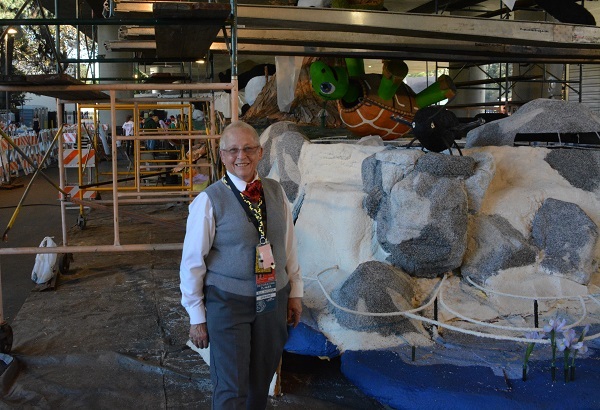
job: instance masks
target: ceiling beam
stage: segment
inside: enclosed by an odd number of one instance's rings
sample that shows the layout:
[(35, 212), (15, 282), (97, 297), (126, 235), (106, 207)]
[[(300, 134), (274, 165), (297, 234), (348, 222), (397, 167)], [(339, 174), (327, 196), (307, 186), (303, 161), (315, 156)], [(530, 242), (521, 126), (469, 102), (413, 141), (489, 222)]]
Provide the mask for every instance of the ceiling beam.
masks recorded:
[(444, 11), (452, 12), (465, 9), (469, 7), (475, 6), (486, 1), (487, 0), (432, 0), (407, 12), (412, 13), (433, 14), (437, 12)]
[(467, 41), (474, 41), (517, 45), (595, 48), (600, 45), (600, 31), (599, 27), (539, 22), (506, 20), (419, 14), (308, 8), (278, 7), (263, 7), (238, 5), (238, 24), (242, 27), (260, 29), (268, 29), (272, 28), (313, 30), (322, 33), (323, 40), (333, 32), (366, 33), (380, 35), (389, 35)]

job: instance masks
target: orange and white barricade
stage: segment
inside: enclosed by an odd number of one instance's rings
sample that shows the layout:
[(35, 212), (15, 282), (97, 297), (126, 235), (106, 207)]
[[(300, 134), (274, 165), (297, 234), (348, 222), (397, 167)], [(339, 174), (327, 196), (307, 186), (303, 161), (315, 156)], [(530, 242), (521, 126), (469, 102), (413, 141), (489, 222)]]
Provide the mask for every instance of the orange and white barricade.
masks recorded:
[[(65, 168), (75, 168), (80, 167), (79, 159), (80, 157), (80, 150), (76, 149), (63, 149), (63, 163)], [(95, 151), (89, 148), (81, 150), (81, 163), (87, 168), (91, 168), (95, 167)]]
[(68, 185), (63, 187), (64, 191), (69, 194), (69, 198), (83, 199), (84, 200), (96, 199), (97, 195), (97, 191), (92, 190), (81, 189), (77, 186)]
[(77, 141), (77, 134), (74, 132), (63, 132), (63, 139), (65, 144), (71, 144), (75, 145)]
[(20, 170), (26, 175), (35, 172), (36, 166), (40, 167), (43, 157), (42, 150), (38, 142), (38, 139), (33, 131), (22, 131), (16, 130), (10, 138), (18, 148), (25, 156), (21, 155), (15, 148), (4, 139), (0, 140), (0, 163), (2, 166), (2, 180), (8, 180), (8, 171), (12, 175), (18, 176)]

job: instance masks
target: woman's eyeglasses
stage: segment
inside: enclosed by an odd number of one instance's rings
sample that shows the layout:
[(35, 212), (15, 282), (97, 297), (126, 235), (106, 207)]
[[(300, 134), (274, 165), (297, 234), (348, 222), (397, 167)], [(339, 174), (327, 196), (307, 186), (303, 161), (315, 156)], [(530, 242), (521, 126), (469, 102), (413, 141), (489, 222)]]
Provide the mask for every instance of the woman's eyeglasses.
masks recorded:
[(221, 151), (226, 153), (231, 156), (235, 156), (239, 155), (240, 152), (242, 152), (246, 155), (251, 155), (255, 154), (260, 146), (259, 144), (259, 146), (238, 148), (222, 149)]

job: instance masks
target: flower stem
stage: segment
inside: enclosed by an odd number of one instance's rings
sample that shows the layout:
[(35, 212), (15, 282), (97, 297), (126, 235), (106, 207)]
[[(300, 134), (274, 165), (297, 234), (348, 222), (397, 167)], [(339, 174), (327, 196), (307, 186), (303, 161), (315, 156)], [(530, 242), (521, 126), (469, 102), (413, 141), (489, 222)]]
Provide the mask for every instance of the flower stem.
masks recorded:
[(570, 366), (570, 380), (573, 381), (575, 380), (575, 366)]
[(569, 348), (566, 348), (564, 351), (564, 373), (565, 383), (568, 383), (569, 379), (569, 352), (570, 354)]
[(553, 328), (550, 333), (550, 337), (552, 349), (552, 365), (553, 369), (555, 367), (556, 353), (557, 347), (556, 342), (555, 331)]

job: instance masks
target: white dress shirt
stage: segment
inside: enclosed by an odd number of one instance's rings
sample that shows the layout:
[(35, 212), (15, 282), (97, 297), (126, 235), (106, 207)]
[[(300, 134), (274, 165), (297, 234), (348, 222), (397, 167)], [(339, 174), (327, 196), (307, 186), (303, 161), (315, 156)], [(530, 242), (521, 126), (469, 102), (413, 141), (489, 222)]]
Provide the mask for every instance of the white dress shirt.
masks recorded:
[[(206, 271), (205, 259), (211, 249), (215, 233), (215, 222), (212, 205), (206, 193), (201, 192), (189, 206), (189, 212), (180, 268), (180, 287), (182, 294), (182, 304), (187, 311), (192, 325), (206, 322), (206, 314), (204, 304), (204, 295), (203, 290)], [(298, 262), (296, 240), (293, 229), (293, 221), (286, 195), (283, 192), (284, 204), (286, 211), (286, 226), (285, 249), (287, 258), (286, 269), (291, 287), (290, 297), (303, 297), (303, 282)], [(231, 173), (227, 172), (233, 183), (240, 192), (245, 191), (247, 183)]]

